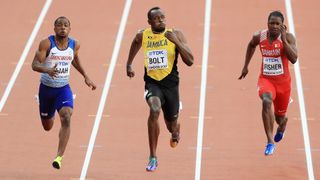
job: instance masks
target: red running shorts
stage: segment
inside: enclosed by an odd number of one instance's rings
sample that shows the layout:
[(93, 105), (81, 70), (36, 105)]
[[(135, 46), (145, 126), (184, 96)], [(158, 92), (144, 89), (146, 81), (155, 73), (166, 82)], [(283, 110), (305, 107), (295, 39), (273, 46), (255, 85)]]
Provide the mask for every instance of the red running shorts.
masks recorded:
[(285, 81), (278, 81), (267, 79), (268, 78), (259, 77), (258, 84), (258, 92), (260, 97), (262, 97), (262, 94), (267, 93), (271, 93), (274, 107), (274, 112), (276, 115), (283, 116), (286, 114), (290, 99), (291, 87), (291, 81), (290, 79)]

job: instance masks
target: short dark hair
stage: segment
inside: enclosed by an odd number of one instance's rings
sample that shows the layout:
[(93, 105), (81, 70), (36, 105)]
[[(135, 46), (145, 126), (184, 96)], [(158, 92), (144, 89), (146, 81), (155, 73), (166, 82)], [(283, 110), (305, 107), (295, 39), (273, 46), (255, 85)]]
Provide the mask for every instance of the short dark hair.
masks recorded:
[(278, 17), (281, 18), (282, 24), (284, 22), (284, 18), (283, 14), (279, 11), (274, 11), (270, 13), (268, 18), (268, 22), (272, 16)]
[(152, 16), (151, 18), (151, 12), (154, 10), (158, 10), (161, 8), (159, 7), (154, 7), (150, 9), (147, 14), (148, 19), (151, 20)]
[(61, 16), (59, 17), (54, 21), (54, 25), (57, 25), (59, 19), (66, 19), (69, 24), (70, 27), (71, 24), (68, 18), (64, 16)]

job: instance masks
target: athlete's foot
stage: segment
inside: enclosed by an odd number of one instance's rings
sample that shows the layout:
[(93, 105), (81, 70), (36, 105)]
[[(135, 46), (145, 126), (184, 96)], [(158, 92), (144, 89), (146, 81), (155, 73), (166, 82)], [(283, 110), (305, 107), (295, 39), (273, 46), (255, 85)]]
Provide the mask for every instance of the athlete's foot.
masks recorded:
[(172, 133), (170, 140), (170, 146), (173, 148), (175, 148), (178, 144), (180, 140), (180, 136), (179, 133)]
[(287, 123), (287, 120), (289, 119), (285, 118), (285, 121), (280, 125), (279, 126), (277, 129), (277, 131), (274, 137), (274, 141), (277, 142), (281, 141), (282, 140), (284, 136)]
[(52, 164), (53, 167), (57, 169), (60, 169), (62, 165), (62, 156), (57, 156), (54, 160)]
[(272, 143), (268, 143), (266, 146), (266, 148), (264, 152), (264, 153), (266, 156), (271, 155), (272, 155), (275, 149), (275, 145)]
[(156, 157), (149, 157), (149, 162), (146, 168), (146, 171), (151, 172), (155, 171), (158, 165), (158, 162)]
[(282, 140), (284, 136), (284, 132), (277, 131), (277, 132), (274, 137), (274, 141), (277, 142), (278, 142)]

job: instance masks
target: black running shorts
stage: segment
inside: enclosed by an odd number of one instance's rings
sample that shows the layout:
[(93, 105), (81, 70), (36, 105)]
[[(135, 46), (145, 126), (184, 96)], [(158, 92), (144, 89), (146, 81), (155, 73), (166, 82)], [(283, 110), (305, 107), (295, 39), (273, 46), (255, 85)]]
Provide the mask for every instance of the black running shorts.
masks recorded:
[(178, 85), (175, 86), (170, 88), (162, 87), (154, 83), (150, 83), (146, 82), (145, 87), (145, 97), (147, 101), (151, 96), (156, 96), (160, 98), (163, 112), (165, 120), (167, 121), (171, 121), (176, 119), (179, 112), (179, 107), (180, 103), (179, 96), (179, 89)]

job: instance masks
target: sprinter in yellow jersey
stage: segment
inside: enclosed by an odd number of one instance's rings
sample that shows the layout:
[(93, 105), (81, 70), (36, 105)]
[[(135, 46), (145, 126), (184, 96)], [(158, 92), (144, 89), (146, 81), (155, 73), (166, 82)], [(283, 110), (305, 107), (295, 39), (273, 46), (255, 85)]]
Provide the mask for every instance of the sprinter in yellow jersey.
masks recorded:
[(158, 164), (156, 150), (159, 133), (159, 124), (158, 119), (162, 108), (167, 128), (171, 134), (170, 145), (172, 148), (176, 147), (180, 139), (180, 125), (178, 121), (179, 107), (179, 79), (177, 67), (177, 60), (179, 54), (186, 65), (191, 66), (194, 60), (191, 51), (187, 45), (186, 40), (181, 31), (174, 29), (167, 29), (165, 22), (166, 20), (164, 12), (158, 7), (153, 7), (148, 12), (148, 22), (151, 28), (147, 28), (138, 32), (132, 42), (127, 63), (127, 74), (131, 79), (135, 74), (132, 65), (134, 58), (141, 47), (142, 47), (144, 55), (144, 62), (145, 76), (144, 74), (146, 100), (150, 109), (150, 113), (148, 119), (148, 125), (149, 145), (150, 151), (149, 162), (146, 169), (148, 171), (152, 171), (156, 170)]

